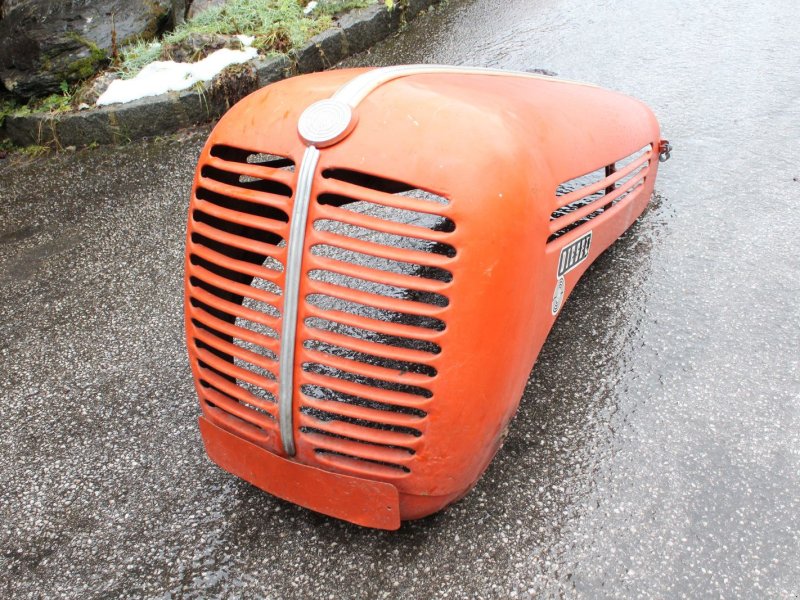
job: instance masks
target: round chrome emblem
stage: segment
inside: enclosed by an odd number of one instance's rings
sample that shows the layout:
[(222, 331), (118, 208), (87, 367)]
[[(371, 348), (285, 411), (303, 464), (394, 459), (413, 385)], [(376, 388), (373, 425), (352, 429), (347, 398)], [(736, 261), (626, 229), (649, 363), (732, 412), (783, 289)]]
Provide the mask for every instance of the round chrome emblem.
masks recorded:
[(336, 143), (349, 134), (353, 124), (353, 115), (351, 107), (343, 102), (331, 99), (325, 99), (310, 105), (301, 115), (298, 122), (298, 131), (301, 137), (308, 143), (317, 147), (325, 147)]

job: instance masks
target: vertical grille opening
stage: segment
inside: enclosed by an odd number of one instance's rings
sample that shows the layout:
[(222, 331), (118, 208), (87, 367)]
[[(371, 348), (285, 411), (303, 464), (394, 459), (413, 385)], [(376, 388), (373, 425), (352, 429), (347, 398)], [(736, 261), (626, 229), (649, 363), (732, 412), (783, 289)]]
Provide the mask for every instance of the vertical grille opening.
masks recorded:
[[(596, 218), (623, 200), (630, 197), (644, 182), (649, 165), (652, 146), (648, 145), (617, 161), (599, 168), (589, 173), (562, 183), (557, 188), (555, 196), (557, 201), (566, 196), (578, 198), (561, 205), (551, 213), (550, 221), (560, 220), (573, 213), (577, 213), (576, 218), (550, 235), (547, 241), (549, 243)], [(596, 210), (588, 211), (583, 209), (596, 206)], [(605, 197), (614, 195), (605, 201)], [(579, 194), (582, 189), (586, 194)], [(623, 193), (618, 191), (624, 187)]]
[[(446, 309), (451, 305), (447, 293), (454, 276), (448, 264), (458, 255), (450, 236), (456, 229), (456, 223), (442, 212), (449, 209), (450, 199), (401, 181), (345, 169), (324, 170), (323, 177), (337, 182), (317, 195), (318, 216), (313, 223), (315, 238), (309, 249), (314, 261), (308, 276), (310, 286), (305, 302), (315, 315), (305, 319), (305, 325), (318, 333), (308, 332), (303, 342), (304, 349), (313, 351), (301, 365), (307, 383), (301, 385), (302, 413), (325, 423), (343, 423), (364, 428), (363, 434), (357, 429), (337, 430), (335, 443), (315, 438), (315, 452), (329, 463), (354, 472), (385, 475), (410, 472), (409, 458), (414, 450), (395, 441), (378, 449), (367, 449), (363, 446), (382, 442), (375, 430), (418, 437), (423, 434), (414, 424), (427, 418), (427, 412), (418, 407), (434, 399), (428, 384), (438, 371), (426, 361), (441, 352), (441, 347), (430, 339), (446, 329)], [(331, 427), (319, 426), (314, 429), (330, 433)]]
[[(211, 150), (212, 160), (200, 167), (200, 184), (196, 186), (189, 247), (189, 297), (191, 321), (195, 328), (193, 344), (208, 360), (198, 362), (206, 374), (200, 383), (210, 391), (206, 400), (217, 409), (257, 427), (262, 426), (261, 416), (266, 415), (274, 422), (274, 417), (267, 408), (278, 401), (272, 390), (277, 388), (276, 374), (281, 311), (280, 296), (286, 242), (281, 234), (289, 220), (288, 199), (294, 194), (285, 172), (294, 171), (295, 165), (291, 158), (216, 144)], [(259, 414), (251, 419), (249, 411)]]

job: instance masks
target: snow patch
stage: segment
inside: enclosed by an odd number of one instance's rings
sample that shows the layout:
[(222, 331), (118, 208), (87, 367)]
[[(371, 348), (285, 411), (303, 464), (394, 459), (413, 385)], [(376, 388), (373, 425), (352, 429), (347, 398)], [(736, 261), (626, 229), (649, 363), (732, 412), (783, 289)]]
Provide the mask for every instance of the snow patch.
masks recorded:
[(132, 79), (113, 81), (107, 90), (98, 98), (96, 105), (101, 106), (118, 103), (127, 103), (141, 98), (163, 94), (170, 91), (178, 91), (186, 89), (201, 81), (209, 81), (230, 65), (244, 63), (256, 57), (258, 52), (243, 39), (252, 36), (240, 36), (240, 40), (246, 47), (242, 50), (234, 50), (226, 48), (219, 49), (200, 61), (193, 63), (179, 63), (172, 61), (156, 61), (146, 66)]

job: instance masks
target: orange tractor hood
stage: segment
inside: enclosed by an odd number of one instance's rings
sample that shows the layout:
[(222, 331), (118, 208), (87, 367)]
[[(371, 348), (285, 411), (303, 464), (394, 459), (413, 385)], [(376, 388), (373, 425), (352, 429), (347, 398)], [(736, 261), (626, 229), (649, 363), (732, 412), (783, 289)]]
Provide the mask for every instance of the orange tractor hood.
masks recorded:
[(189, 354), (202, 411), (201, 429), (209, 456), (223, 468), (280, 497), (321, 512), (367, 526), (395, 529), (401, 521), (429, 515), (464, 495), (474, 485), (498, 449), (537, 356), (567, 297), (586, 268), (635, 221), (651, 198), (662, 142), (653, 112), (637, 100), (592, 86), (528, 74), (432, 66), (412, 66), (370, 70), (340, 70), (298, 77), (268, 86), (237, 103), (216, 125), (200, 157), (192, 191), (186, 250), (186, 325)]

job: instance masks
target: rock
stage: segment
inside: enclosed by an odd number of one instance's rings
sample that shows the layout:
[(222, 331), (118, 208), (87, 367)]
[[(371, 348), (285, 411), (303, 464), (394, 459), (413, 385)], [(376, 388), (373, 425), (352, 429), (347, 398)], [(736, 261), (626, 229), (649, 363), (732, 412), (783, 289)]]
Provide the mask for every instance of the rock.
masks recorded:
[(113, 81), (119, 78), (119, 73), (109, 71), (99, 75), (93, 80), (85, 85), (74, 94), (72, 101), (72, 105), (80, 109), (81, 105), (94, 106), (97, 100), (108, 88)]
[(228, 48), (236, 50), (240, 50), (244, 47), (241, 41), (234, 36), (230, 36), (211, 34), (191, 33), (182, 42), (174, 44), (166, 44), (162, 47), (161, 60), (172, 60), (176, 62), (195, 62), (204, 58), (211, 53), (222, 48)]
[(220, 6), (225, 4), (227, 0), (194, 0), (191, 4), (186, 15), (187, 19), (191, 19), (199, 13), (204, 11), (214, 6)]
[(112, 52), (112, 14), (117, 47), (135, 39), (152, 39), (170, 23), (172, 18), (172, 0), (13, 0), (6, 0), (4, 6), (5, 16), (0, 22), (0, 79), (8, 90), (23, 98), (39, 97), (58, 91), (62, 82), (74, 83), (86, 79), (107, 63)]

